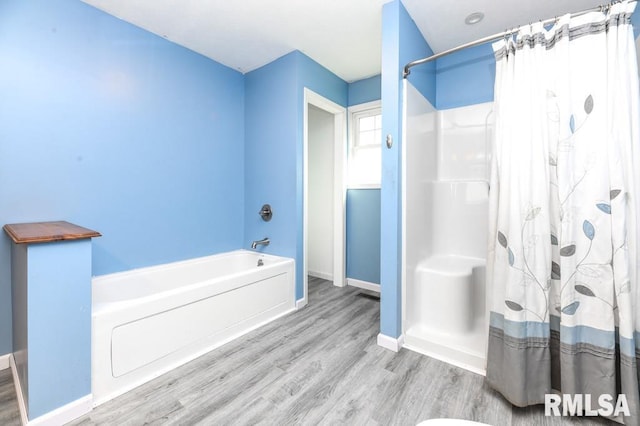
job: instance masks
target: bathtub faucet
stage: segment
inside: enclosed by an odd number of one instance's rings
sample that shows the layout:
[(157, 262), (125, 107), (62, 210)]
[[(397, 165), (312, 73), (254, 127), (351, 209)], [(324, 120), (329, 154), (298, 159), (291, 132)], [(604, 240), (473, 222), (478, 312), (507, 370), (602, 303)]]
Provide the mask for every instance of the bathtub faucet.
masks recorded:
[(252, 242), (251, 247), (252, 249), (256, 249), (258, 245), (262, 245), (266, 246), (269, 245), (270, 241), (268, 237), (266, 237), (261, 240), (255, 241)]

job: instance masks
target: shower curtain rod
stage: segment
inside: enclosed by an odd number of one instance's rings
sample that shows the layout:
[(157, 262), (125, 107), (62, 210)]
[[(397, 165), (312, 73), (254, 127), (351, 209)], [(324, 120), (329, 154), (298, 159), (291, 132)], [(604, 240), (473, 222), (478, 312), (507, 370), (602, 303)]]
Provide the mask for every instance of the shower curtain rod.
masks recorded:
[[(405, 79), (409, 76), (411, 68), (415, 66), (430, 62), (460, 50), (467, 48), (472, 47), (515, 34), (519, 31), (516, 27), (515, 29), (508, 30), (492, 35), (455, 47), (434, 55), (421, 59), (410, 62), (405, 65), (403, 76)], [(602, 5), (571, 14), (573, 18), (579, 16), (596, 11), (603, 11), (609, 8), (613, 4), (621, 2), (619, 1), (613, 1), (605, 5)], [(554, 17), (543, 21), (538, 21), (544, 25), (555, 22), (557, 21), (558, 17)]]

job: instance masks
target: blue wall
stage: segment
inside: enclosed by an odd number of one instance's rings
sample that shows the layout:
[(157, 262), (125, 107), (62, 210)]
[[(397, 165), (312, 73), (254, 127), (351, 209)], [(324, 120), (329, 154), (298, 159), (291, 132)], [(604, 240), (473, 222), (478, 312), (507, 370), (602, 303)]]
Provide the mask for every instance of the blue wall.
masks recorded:
[(346, 213), (346, 269), (347, 277), (376, 284), (380, 284), (380, 226), (381, 222), (380, 209), (380, 189), (351, 189), (347, 190)]
[(456, 52), (436, 60), (436, 100), (434, 106), (439, 110), (447, 109), (493, 101), (494, 95), (495, 69), (495, 59), (491, 43), (481, 45)]
[(634, 37), (637, 41), (637, 39), (640, 35), (640, 11), (637, 5), (636, 8), (634, 12), (631, 17), (631, 23), (633, 27), (634, 31)]
[[(383, 6), (382, 23), (382, 91), (383, 119), (383, 135), (391, 135), (394, 143), (390, 150), (383, 146), (382, 159), (381, 217), (381, 334), (397, 339), (401, 333), (401, 271), (402, 259), (401, 246), (402, 242), (401, 233), (401, 157), (402, 129), (402, 70), (405, 64), (413, 60), (431, 55), (432, 51), (423, 38), (415, 24), (400, 1), (395, 0)], [(435, 105), (436, 84), (435, 79), (435, 64), (428, 64), (413, 72), (409, 78), (417, 89)]]
[[(0, 3), (0, 224), (63, 219), (103, 232), (103, 237), (94, 241), (92, 273), (98, 275), (236, 249), (244, 245), (244, 79), (242, 74), (75, 0), (6, 0)], [(0, 238), (0, 355), (11, 351), (10, 243), (6, 235)]]
[(348, 88), (348, 106), (352, 106), (373, 101), (380, 100), (381, 98), (381, 75), (377, 75), (372, 77), (349, 83)]
[[(296, 155), (297, 121), (296, 54), (290, 54), (245, 75), (245, 82), (245, 169), (245, 205), (247, 210), (244, 223), (246, 238), (242, 245), (246, 248), (250, 247), (251, 241), (269, 237), (272, 243), (264, 251), (293, 258), (296, 257), (297, 220), (296, 215)], [(270, 204), (273, 210), (273, 216), (270, 222), (264, 222), (258, 214), (261, 206), (266, 203)]]
[[(268, 237), (272, 240), (270, 246), (260, 249), (265, 252), (296, 258), (296, 299), (303, 299), (303, 181), (303, 107), (305, 87), (342, 106), (347, 106), (348, 84), (302, 53), (295, 51), (246, 75), (245, 84), (246, 102), (245, 115), (246, 130), (245, 137), (245, 202), (247, 213), (245, 218), (244, 247), (249, 248), (252, 240)], [(264, 202), (271, 204), (274, 213), (271, 222), (263, 222), (257, 213)]]
[(21, 330), (28, 338), (27, 350), (28, 360), (27, 372), (28, 384), (28, 418), (33, 419), (91, 394), (91, 240), (75, 241), (28, 245), (28, 295), (27, 300), (28, 330)]

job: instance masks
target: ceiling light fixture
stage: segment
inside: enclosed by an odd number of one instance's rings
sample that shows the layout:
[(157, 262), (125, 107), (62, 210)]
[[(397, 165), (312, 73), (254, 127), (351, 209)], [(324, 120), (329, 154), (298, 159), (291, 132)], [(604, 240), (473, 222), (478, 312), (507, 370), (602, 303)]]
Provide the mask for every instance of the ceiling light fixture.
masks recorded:
[(465, 23), (468, 25), (473, 25), (479, 23), (484, 18), (484, 14), (481, 12), (476, 12), (469, 14), (465, 19)]

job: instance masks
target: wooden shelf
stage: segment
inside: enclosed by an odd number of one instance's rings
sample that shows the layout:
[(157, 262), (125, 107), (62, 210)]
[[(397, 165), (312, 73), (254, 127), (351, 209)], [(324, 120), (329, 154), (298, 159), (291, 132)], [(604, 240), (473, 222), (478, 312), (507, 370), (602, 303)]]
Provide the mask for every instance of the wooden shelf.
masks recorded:
[(3, 228), (16, 244), (35, 243), (41, 243), (66, 240), (73, 240), (84, 239), (102, 236), (99, 232), (63, 221), (56, 221), (52, 222), (23, 223), (17, 224), (6, 224)]

